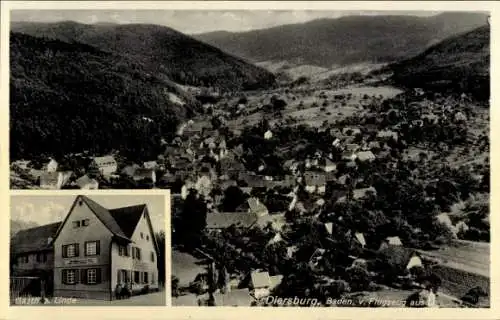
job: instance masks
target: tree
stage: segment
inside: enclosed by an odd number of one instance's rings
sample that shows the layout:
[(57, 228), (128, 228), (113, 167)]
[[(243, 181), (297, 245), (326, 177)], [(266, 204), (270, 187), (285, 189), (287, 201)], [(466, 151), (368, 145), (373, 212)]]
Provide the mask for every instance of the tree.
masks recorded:
[(226, 212), (233, 212), (242, 204), (243, 204), (247, 197), (239, 187), (235, 186), (229, 186), (224, 192), (224, 196), (222, 204), (222, 210)]
[(358, 266), (354, 266), (354, 267), (347, 268), (346, 271), (347, 280), (350, 286), (352, 291), (362, 291), (367, 290), (370, 283), (371, 282), (370, 277), (367, 270), (363, 268)]
[(191, 189), (184, 202), (184, 207), (179, 223), (179, 233), (181, 234), (183, 243), (189, 248), (193, 248), (197, 247), (200, 241), (203, 231), (206, 226), (207, 207), (205, 202), (197, 192), (198, 191)]
[(165, 233), (164, 231), (160, 231), (155, 234), (155, 236), (158, 247), (159, 252), (158, 253), (157, 259), (156, 259), (158, 267), (158, 282), (162, 284), (165, 284), (165, 266), (166, 257), (165, 250), (166, 246), (165, 237)]

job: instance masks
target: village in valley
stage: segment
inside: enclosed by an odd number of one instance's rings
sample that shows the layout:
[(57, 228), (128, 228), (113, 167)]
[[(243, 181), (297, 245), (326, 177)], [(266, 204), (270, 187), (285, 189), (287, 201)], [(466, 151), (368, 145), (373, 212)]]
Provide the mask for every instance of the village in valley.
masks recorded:
[[(203, 250), (226, 274), (222, 291), (240, 290), (244, 281), (256, 282), (245, 286), (260, 290), (256, 297), (245, 294), (244, 305), (277, 291), (283, 296), (304, 290), (303, 295), (319, 298), (353, 296), (360, 306), (371, 297), (388, 295), (404, 299), (431, 277), (443, 291), (442, 302), (452, 306), (476, 286), (455, 283), (459, 279), (472, 277), (485, 284), (482, 293), (489, 287), (486, 266), (466, 266), (471, 262), (464, 259), (451, 263), (447, 252), (477, 250), (467, 242), (489, 240), (488, 203), (489, 181), (487, 107), (475, 105), (467, 95), (443, 95), (417, 89), (404, 92), (395, 88), (370, 86), (352, 81), (341, 88), (312, 90), (308, 85), (219, 99), (217, 103), (204, 105), (207, 115), (193, 119), (179, 126), (176, 137), (171, 141), (162, 141), (164, 152), (155, 159), (144, 159), (144, 163), (131, 163), (120, 157), (119, 153), (94, 156), (85, 153), (66, 156), (61, 163), (51, 157), (38, 162), (16, 161), (12, 163), (12, 174), (33, 182), (28, 188), (43, 189), (121, 189), (169, 188), (174, 195), (173, 232), (174, 249), (178, 244), (183, 250)], [(198, 286), (208, 282), (198, 277)], [(308, 107), (303, 100), (312, 101)], [(298, 272), (307, 273), (300, 278)]]
[[(138, 149), (132, 160), (118, 149), (98, 154), (88, 150), (64, 155), (47, 154), (31, 159), (12, 159), (10, 171), (11, 188), (46, 190), (75, 189), (169, 189), (172, 195), (171, 230), (172, 298), (172, 305), (252, 306), (407, 307), (489, 307), (490, 274), (489, 267), (490, 215), (489, 102), (466, 89), (436, 90), (432, 87), (402, 86), (394, 84), (391, 70), (383, 68), (366, 72), (349, 72), (330, 74), (320, 81), (304, 74), (266, 89), (224, 91), (213, 87), (179, 85), (177, 89), (198, 98), (200, 108), (176, 126), (176, 134), (153, 141), (157, 155), (143, 154)], [(181, 105), (183, 98), (170, 93), (171, 98)], [(144, 126), (156, 120), (144, 118)]]

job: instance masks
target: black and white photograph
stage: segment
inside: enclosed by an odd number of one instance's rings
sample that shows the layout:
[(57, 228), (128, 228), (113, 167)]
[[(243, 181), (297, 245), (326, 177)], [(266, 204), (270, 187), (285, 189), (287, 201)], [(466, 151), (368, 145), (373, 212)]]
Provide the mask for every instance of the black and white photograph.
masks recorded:
[[(11, 10), (10, 20), (10, 188), (38, 190), (89, 189), (169, 189), (171, 193), (171, 253), (167, 260), (172, 272), (168, 276), (172, 306), (462, 308), (490, 308), (490, 12), (477, 11), (274, 10), (116, 10)], [(144, 283), (144, 270), (126, 272), (120, 277), (132, 283), (123, 301), (116, 296), (117, 271), (112, 261), (102, 279), (101, 298), (117, 304), (141, 303), (144, 295), (133, 296), (134, 280)], [(58, 281), (72, 281), (82, 302), (94, 293), (74, 281), (89, 281), (89, 274), (61, 273), (67, 266), (51, 265), (54, 271), (52, 294), (59, 298), (69, 286)], [(43, 238), (53, 237), (56, 262), (64, 241), (58, 234), (71, 225), (64, 225), (40, 232)], [(41, 286), (17, 275), (15, 289), (20, 296)], [(104, 213), (109, 224), (122, 227), (114, 217)], [(159, 272), (146, 279), (160, 284)], [(131, 233), (123, 238), (115, 234), (112, 239), (130, 241)], [(94, 202), (112, 212), (98, 196)], [(47, 286), (42, 294), (51, 300)], [(58, 221), (38, 221), (39, 226)]]
[(133, 193), (125, 195), (69, 195), (36, 193), (11, 195), (10, 246), (10, 305), (21, 306), (48, 305), (53, 306), (149, 306), (166, 306), (165, 277), (165, 206), (169, 196), (161, 195), (138, 195)]

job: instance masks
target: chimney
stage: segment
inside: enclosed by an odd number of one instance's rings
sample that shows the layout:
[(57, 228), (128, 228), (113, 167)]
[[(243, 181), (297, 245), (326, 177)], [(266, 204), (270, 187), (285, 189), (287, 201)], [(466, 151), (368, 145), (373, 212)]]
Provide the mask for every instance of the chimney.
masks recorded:
[(53, 238), (52, 237), (48, 237), (47, 242), (48, 245), (51, 245), (53, 240)]

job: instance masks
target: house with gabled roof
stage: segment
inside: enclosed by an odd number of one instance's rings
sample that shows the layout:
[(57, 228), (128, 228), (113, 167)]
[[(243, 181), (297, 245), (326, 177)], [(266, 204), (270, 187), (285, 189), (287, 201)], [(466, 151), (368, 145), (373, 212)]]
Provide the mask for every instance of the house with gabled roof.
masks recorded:
[(86, 299), (93, 299), (112, 300), (115, 296), (115, 289), (118, 284), (126, 286), (133, 292), (140, 292), (146, 289), (153, 290), (158, 289), (158, 268), (157, 263), (159, 248), (146, 204), (113, 209), (107, 209), (86, 196), (77, 196), (69, 211), (54, 237), (54, 296), (65, 297), (76, 297)]
[(322, 172), (308, 171), (304, 173), (305, 189), (307, 192), (312, 193), (316, 192), (317, 193), (325, 193), (326, 189), (326, 177), (324, 173)]
[(390, 236), (383, 240), (379, 248), (379, 250), (384, 250), (388, 247), (399, 246), (403, 246), (401, 239), (397, 236)]
[(58, 167), (58, 163), (55, 159), (51, 158), (44, 163), (43, 164), (43, 168), (42, 170), (48, 173), (55, 172), (56, 172)]
[(113, 174), (117, 171), (118, 167), (118, 165), (116, 159), (111, 155), (107, 155), (109, 156), (95, 157), (93, 158), (90, 164), (89, 168), (91, 171), (95, 171), (100, 173), (101, 175), (105, 176)]
[(12, 271), (14, 276), (40, 276), (40, 271), (46, 274), (46, 281), (52, 281), (53, 266), (54, 262), (53, 239), (62, 222), (57, 222), (49, 224), (19, 231), (11, 239), (10, 243), (12, 258)]
[(154, 185), (156, 182), (156, 172), (154, 169), (138, 168), (137, 168), (134, 173), (132, 178), (133, 178), (134, 181), (141, 181), (146, 179), (150, 180)]
[(356, 158), (360, 161), (362, 162), (369, 161), (367, 162), (375, 160), (376, 158), (372, 151), (361, 151), (356, 154)]
[(76, 180), (76, 185), (81, 189), (89, 190), (93, 190), (98, 189), (99, 184), (97, 180), (94, 179), (89, 177), (88, 175), (84, 175)]
[(391, 139), (398, 140), (398, 133), (391, 130), (382, 130), (378, 132), (376, 136), (377, 138), (383, 140), (387, 139)]
[(257, 222), (258, 218), (256, 214), (248, 212), (212, 212), (207, 214), (206, 223), (206, 230), (213, 231), (217, 232), (230, 227), (233, 226), (237, 228), (247, 229), (253, 227)]
[(68, 183), (70, 179), (73, 175), (73, 171), (57, 171), (53, 172), (42, 172), (39, 178), (40, 189), (60, 189)]

